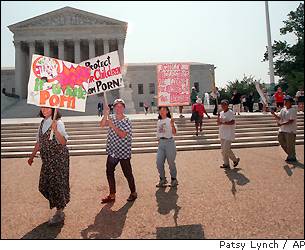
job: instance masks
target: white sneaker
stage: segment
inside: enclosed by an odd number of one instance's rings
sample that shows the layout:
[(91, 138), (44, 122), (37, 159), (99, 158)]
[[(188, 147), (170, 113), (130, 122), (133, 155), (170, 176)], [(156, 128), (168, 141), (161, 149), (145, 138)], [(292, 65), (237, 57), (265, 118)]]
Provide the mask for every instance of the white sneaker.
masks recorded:
[(169, 186), (173, 187), (177, 187), (178, 183), (177, 179), (175, 179), (171, 181), (171, 185)]
[(159, 183), (156, 184), (156, 187), (166, 187), (168, 182), (167, 181), (166, 179), (160, 179)]

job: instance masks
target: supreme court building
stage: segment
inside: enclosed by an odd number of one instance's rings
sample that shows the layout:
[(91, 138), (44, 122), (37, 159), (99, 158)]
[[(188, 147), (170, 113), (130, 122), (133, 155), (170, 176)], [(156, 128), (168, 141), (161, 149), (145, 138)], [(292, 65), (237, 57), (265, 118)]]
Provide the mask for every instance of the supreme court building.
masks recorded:
[[(124, 79), (125, 87), (119, 90), (110, 91), (108, 95), (110, 102), (119, 97), (124, 99), (127, 107), (128, 113), (141, 112), (143, 109), (143, 102), (156, 105), (157, 80), (156, 69), (157, 63), (133, 63), (129, 64), (124, 62), (124, 47), (127, 30), (127, 22), (121, 21), (70, 7), (66, 7), (40, 15), (18, 23), (8, 26), (9, 30), (14, 34), (15, 58), (15, 68), (1, 68), (1, 89), (5, 88), (5, 92), (11, 94), (16, 95), (23, 99), (27, 98), (27, 90), (32, 54), (38, 54), (60, 59), (74, 63), (79, 63), (87, 59), (95, 57), (113, 51), (118, 50), (121, 65), (124, 66), (125, 75)], [(191, 86), (195, 86), (200, 92), (206, 92), (210, 91), (213, 85), (214, 73), (214, 65), (190, 62), (190, 66)]]

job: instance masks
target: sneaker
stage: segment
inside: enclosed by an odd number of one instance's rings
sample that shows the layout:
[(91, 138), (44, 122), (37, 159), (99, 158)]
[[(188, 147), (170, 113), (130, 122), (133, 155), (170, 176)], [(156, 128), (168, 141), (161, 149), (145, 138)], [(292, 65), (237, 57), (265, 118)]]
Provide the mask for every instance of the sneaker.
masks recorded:
[(171, 183), (170, 186), (173, 187), (177, 187), (178, 183), (177, 179), (173, 179), (172, 181), (171, 179)]
[(166, 187), (168, 182), (167, 181), (166, 179), (160, 179), (159, 183), (155, 185), (157, 186), (155, 187)]
[(49, 220), (48, 224), (51, 225), (55, 225), (60, 223), (64, 221), (65, 217), (65, 215), (63, 211), (56, 211), (55, 215)]
[(225, 169), (230, 168), (230, 165), (226, 165), (224, 164), (219, 167), (221, 168), (227, 168)]
[(234, 162), (233, 166), (235, 167), (239, 164), (240, 160), (240, 157), (239, 159), (238, 157), (236, 162)]

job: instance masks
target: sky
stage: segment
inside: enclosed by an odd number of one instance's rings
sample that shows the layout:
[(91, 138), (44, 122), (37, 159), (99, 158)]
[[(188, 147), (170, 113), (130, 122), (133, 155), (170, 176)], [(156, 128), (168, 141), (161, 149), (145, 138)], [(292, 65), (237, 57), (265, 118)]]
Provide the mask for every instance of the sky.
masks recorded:
[[(229, 81), (240, 79), (245, 75), (251, 75), (265, 83), (269, 83), (268, 62), (262, 62), (263, 57), (267, 44), (265, 9), (264, 1), (222, 2), (190, 2), (168, 2), (164, 1), (154, 2), (116, 2), (98, 1), (94, 2), (86, 1), (9, 1), (1, 1), (1, 67), (14, 67), (15, 57), (12, 32), (6, 26), (64, 7), (68, 6), (127, 22), (128, 27), (124, 50), (126, 63), (163, 62), (201, 62), (215, 65), (215, 77), (216, 85), (222, 87)], [(296, 9), (301, 1), (269, 1), (269, 10), (272, 40), (285, 40), (291, 43), (296, 43), (294, 35), (280, 35), (280, 29), (289, 12)]]

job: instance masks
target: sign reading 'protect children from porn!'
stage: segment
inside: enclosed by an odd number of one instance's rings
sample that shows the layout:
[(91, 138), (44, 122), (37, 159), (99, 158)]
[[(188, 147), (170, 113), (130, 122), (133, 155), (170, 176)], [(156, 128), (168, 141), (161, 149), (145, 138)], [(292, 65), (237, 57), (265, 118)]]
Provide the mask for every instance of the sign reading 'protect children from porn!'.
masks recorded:
[(81, 62), (80, 65), (85, 66), (91, 69), (91, 73), (89, 81), (88, 95), (93, 95), (102, 93), (124, 87), (122, 75), (122, 70), (120, 64), (118, 53), (117, 51), (114, 51), (101, 56), (100, 56)]

